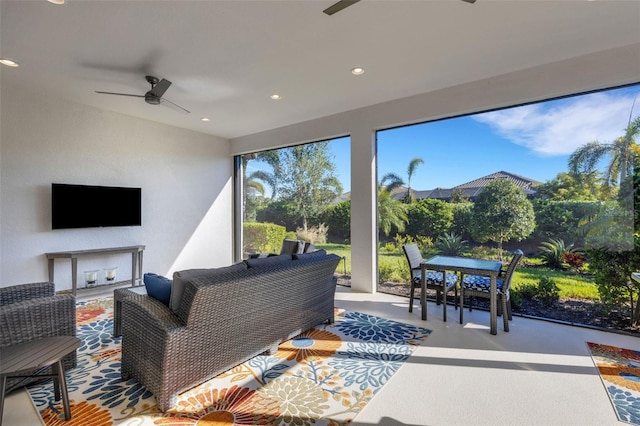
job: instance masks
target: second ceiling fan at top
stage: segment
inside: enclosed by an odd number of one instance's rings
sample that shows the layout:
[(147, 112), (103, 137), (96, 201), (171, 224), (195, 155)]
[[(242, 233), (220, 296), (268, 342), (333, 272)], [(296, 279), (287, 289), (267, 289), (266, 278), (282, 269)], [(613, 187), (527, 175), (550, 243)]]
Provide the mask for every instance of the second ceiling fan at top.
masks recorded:
[(163, 97), (164, 94), (171, 85), (171, 81), (164, 79), (159, 79), (156, 77), (147, 75), (145, 78), (150, 85), (151, 83), (151, 89), (143, 95), (111, 92), (100, 91), (96, 91), (96, 93), (101, 94), (144, 98), (146, 103), (153, 105), (164, 105), (170, 108), (189, 115), (190, 111), (174, 103)]
[[(332, 15), (360, 1), (361, 0), (339, 0), (339, 1), (329, 7), (322, 11), (328, 15)], [(470, 3), (475, 3), (476, 0), (461, 0)]]

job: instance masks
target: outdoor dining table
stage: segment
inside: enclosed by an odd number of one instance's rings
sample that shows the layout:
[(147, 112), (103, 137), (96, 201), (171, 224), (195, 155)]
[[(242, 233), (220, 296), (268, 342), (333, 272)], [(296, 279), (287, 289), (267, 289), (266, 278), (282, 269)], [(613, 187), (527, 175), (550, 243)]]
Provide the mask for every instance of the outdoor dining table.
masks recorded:
[(496, 261), (464, 257), (448, 256), (443, 256), (437, 255), (421, 263), (421, 294), (420, 299), (422, 316), (422, 320), (426, 320), (426, 270), (437, 271), (443, 273), (443, 282), (446, 282), (446, 271), (451, 271), (460, 273), (460, 284), (465, 274), (486, 276), (490, 277), (490, 333), (494, 335), (497, 334), (497, 279), (502, 267), (502, 262)]

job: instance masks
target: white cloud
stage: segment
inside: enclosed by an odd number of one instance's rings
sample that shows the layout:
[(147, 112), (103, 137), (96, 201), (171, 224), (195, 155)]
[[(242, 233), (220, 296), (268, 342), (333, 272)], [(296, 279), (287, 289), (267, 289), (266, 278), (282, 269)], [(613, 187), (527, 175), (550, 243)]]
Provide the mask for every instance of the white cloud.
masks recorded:
[[(623, 134), (628, 122), (629, 116), (635, 95), (627, 93), (623, 95), (610, 92), (600, 92), (581, 96), (502, 110), (477, 115), (473, 118), (492, 127), (499, 135), (515, 143), (526, 147), (539, 154), (552, 156), (570, 154), (577, 148), (591, 141), (610, 142)], [(640, 98), (634, 107), (634, 116), (637, 116), (640, 109)]]

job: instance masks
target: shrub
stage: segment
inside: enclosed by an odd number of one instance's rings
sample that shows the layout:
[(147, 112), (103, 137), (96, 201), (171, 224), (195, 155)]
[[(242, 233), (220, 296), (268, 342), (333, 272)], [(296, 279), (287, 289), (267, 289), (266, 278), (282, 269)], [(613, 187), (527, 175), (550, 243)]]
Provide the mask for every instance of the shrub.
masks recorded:
[(436, 241), (435, 246), (441, 254), (446, 255), (457, 256), (462, 254), (466, 248), (467, 244), (467, 241), (463, 240), (461, 236), (453, 233), (446, 233), (442, 236), (438, 237)]
[(286, 230), (284, 226), (278, 225), (270, 223), (244, 222), (243, 229), (244, 250), (248, 253), (278, 253), (281, 248), (283, 239), (285, 238)]
[(380, 247), (380, 251), (382, 251), (392, 253), (398, 251), (398, 247), (395, 243), (389, 242), (385, 243), (381, 243)]
[(453, 205), (440, 200), (426, 198), (409, 205), (407, 212), (408, 220), (405, 230), (406, 234), (417, 235), (423, 235), (432, 239), (432, 240), (449, 231), (453, 223)]
[(327, 240), (328, 229), (325, 225), (321, 223), (316, 227), (310, 227), (305, 230), (301, 228), (296, 229), (296, 233), (297, 239), (306, 241), (315, 244), (325, 244)]
[(496, 260), (501, 260), (502, 258), (503, 251), (497, 248), (493, 248), (485, 246), (480, 245), (472, 248), (471, 251), (471, 257), (483, 259)]
[(559, 288), (554, 281), (546, 277), (544, 277), (539, 280), (537, 287), (536, 295), (536, 299), (540, 300), (545, 306), (549, 307), (559, 300), (560, 289)]
[(407, 244), (411, 244), (413, 243), (417, 244), (420, 250), (423, 254), (433, 247), (433, 240), (429, 237), (421, 235), (414, 236), (406, 234), (404, 235), (396, 234), (394, 238), (395, 243), (400, 251), (402, 246)]
[(399, 258), (379, 257), (379, 276), (378, 278), (380, 283), (389, 282), (402, 282), (409, 283), (410, 279), (408, 267), (406, 260), (403, 258)]
[(536, 297), (537, 293), (537, 289), (538, 287), (534, 284), (529, 283), (525, 283), (518, 286), (518, 287), (511, 290), (512, 293), (515, 292), (524, 300), (532, 300)]
[(351, 200), (346, 200), (333, 205), (329, 205), (321, 215), (320, 220), (327, 225), (329, 230), (328, 235), (330, 241), (341, 243), (350, 241)]
[(631, 324), (640, 324), (640, 284), (630, 278), (632, 272), (640, 270), (640, 236), (634, 234), (634, 249), (627, 251), (612, 251), (605, 249), (592, 250), (588, 251), (589, 259), (589, 269), (595, 276), (595, 280), (601, 300), (608, 309), (617, 308), (624, 312), (628, 312)]

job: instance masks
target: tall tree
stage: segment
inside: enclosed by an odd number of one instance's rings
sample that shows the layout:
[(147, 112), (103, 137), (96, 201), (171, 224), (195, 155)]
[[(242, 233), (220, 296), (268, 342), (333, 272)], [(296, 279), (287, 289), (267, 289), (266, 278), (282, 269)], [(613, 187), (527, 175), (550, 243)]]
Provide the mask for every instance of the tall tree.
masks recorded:
[(502, 243), (512, 239), (521, 240), (530, 235), (535, 230), (535, 216), (532, 204), (521, 189), (508, 179), (496, 179), (487, 185), (477, 197), (472, 210), (473, 224), (472, 234), (477, 241), (482, 242), (490, 240), (498, 243), (499, 252), (502, 253)]
[(419, 165), (424, 163), (423, 159), (419, 157), (414, 157), (410, 162), (407, 169), (407, 191), (404, 198), (404, 202), (409, 204), (415, 201), (415, 196), (412, 189), (411, 184), (411, 180), (418, 166)]
[(305, 232), (308, 228), (309, 220), (318, 216), (326, 205), (331, 202), (342, 193), (342, 187), (338, 179), (335, 175), (335, 167), (328, 142), (318, 142), (286, 148), (279, 150), (277, 173), (280, 193), (279, 197), (291, 205), (293, 214), (301, 219)]
[(640, 115), (633, 120), (630, 113), (628, 124), (624, 135), (617, 138), (612, 142), (606, 143), (597, 141), (592, 141), (575, 150), (569, 158), (568, 163), (570, 174), (588, 174), (594, 172), (602, 159), (609, 158), (605, 172), (605, 184), (609, 186), (616, 185), (620, 185), (627, 177), (632, 175), (633, 171), (633, 158), (635, 154), (634, 148), (636, 145), (635, 137), (640, 133)]
[(242, 168), (243, 190), (243, 208), (244, 220), (251, 221), (255, 220), (258, 207), (264, 203), (263, 197), (266, 193), (265, 183), (271, 188), (271, 198), (275, 196), (277, 188), (277, 180), (275, 174), (262, 170), (256, 170), (247, 174), (249, 162), (253, 160), (265, 161), (271, 165), (273, 170), (277, 170), (278, 166), (277, 157), (272, 154), (273, 150), (268, 152), (247, 154), (241, 156)]
[(555, 201), (605, 201), (611, 199), (615, 192), (615, 188), (604, 185), (604, 181), (599, 171), (593, 171), (589, 173), (575, 174), (563, 172), (558, 173), (555, 177), (536, 187), (536, 198), (545, 199)]
[(406, 205), (393, 198), (393, 192), (404, 184), (403, 180), (397, 175), (393, 173), (387, 173), (380, 181), (378, 192), (378, 224), (383, 233), (388, 236), (394, 227), (400, 232), (404, 231), (407, 220), (407, 210)]

